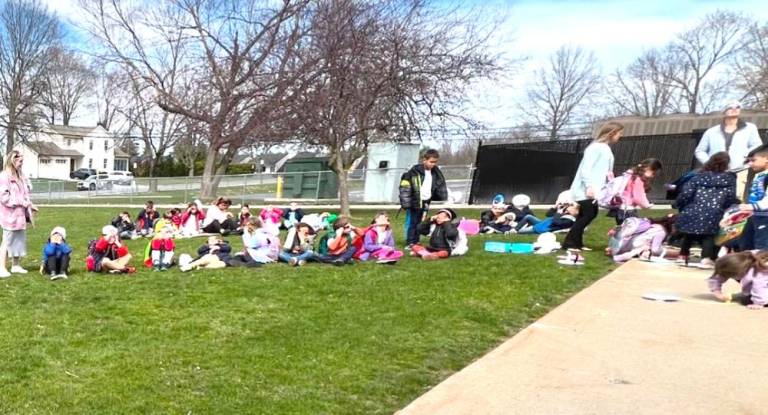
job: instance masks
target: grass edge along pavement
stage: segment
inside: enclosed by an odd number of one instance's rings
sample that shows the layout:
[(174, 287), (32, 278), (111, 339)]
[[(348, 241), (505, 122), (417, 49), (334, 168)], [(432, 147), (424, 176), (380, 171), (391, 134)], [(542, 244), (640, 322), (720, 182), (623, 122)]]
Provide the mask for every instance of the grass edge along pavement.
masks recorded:
[[(31, 271), (37, 267), (42, 246), (52, 226), (65, 225), (75, 252), (70, 280), (53, 283), (35, 273), (0, 281), (0, 303), (4, 318), (0, 320), (0, 379), (0, 413), (113, 413), (117, 412), (250, 413), (393, 413), (614, 268), (599, 250), (588, 253), (586, 266), (568, 268), (557, 264), (555, 254), (546, 256), (484, 253), (484, 240), (533, 240), (529, 237), (479, 236), (471, 238), (468, 256), (428, 262), (409, 257), (395, 267), (368, 263), (337, 267), (314, 264), (298, 269), (275, 263), (256, 269), (229, 269), (181, 273), (176, 269), (159, 274), (143, 269), (132, 277), (86, 274), (83, 269), (85, 246), (118, 209), (41, 209), (36, 228), (29, 231), (29, 256), (22, 262)], [(599, 217), (587, 234), (587, 244), (594, 248), (604, 247), (611, 218)], [(180, 240), (177, 253), (192, 252), (203, 242), (201, 238)], [(137, 266), (146, 240), (128, 242)], [(355, 224), (366, 225), (373, 212), (355, 212)], [(402, 215), (396, 220), (392, 211), (396, 240), (402, 242)], [(478, 210), (460, 210), (459, 214), (477, 218)], [(237, 238), (230, 238), (236, 250), (242, 246)]]

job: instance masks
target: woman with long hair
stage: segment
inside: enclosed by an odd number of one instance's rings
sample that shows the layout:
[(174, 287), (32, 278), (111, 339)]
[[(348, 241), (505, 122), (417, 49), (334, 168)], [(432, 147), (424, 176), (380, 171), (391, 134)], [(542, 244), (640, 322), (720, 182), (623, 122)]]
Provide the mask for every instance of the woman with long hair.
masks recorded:
[[(27, 270), (21, 267), (20, 262), (21, 257), (26, 256), (26, 224), (31, 221), (33, 212), (37, 210), (31, 201), (29, 184), (22, 172), (23, 156), (18, 150), (11, 150), (6, 156), (3, 170), (0, 174), (0, 224), (2, 228), (2, 243), (0, 243), (0, 278), (7, 278), (13, 273), (26, 274)], [(8, 256), (12, 257), (12, 266), (9, 273), (6, 266)]]
[(624, 126), (616, 122), (608, 122), (602, 126), (596, 138), (585, 150), (570, 189), (573, 198), (579, 205), (579, 215), (567, 235), (562, 246), (567, 249), (584, 249), (583, 238), (584, 229), (594, 220), (598, 212), (598, 207), (596, 198), (599, 191), (606, 182), (613, 177), (614, 157), (610, 145), (619, 141), (623, 133)]

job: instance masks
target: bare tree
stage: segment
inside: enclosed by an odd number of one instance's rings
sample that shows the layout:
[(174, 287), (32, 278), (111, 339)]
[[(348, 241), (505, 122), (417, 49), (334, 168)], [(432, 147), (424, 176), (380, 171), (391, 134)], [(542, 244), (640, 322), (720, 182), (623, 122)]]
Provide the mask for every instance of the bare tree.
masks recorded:
[(197, 125), (185, 119), (184, 134), (175, 144), (173, 151), (174, 156), (180, 160), (188, 168), (188, 176), (191, 177), (195, 175), (195, 163), (199, 158), (204, 156), (206, 152), (205, 145), (205, 140), (203, 136), (205, 132), (204, 126)]
[(377, 140), (404, 141), (421, 137), (421, 132), (434, 118), (465, 120), (451, 111), (462, 103), (465, 89), (470, 81), (492, 75), (499, 69), (495, 59), (485, 51), (486, 38), (471, 22), (456, 13), (432, 10), (421, 0), (384, 0), (365, 2), (350, 0), (330, 0), (318, 3), (311, 24), (312, 43), (304, 51), (312, 56), (307, 60), (320, 62), (316, 69), (315, 83), (304, 91), (295, 113), (301, 122), (300, 135), (306, 143), (326, 149), (330, 156), (330, 166), (339, 179), (341, 212), (349, 215), (349, 202), (347, 172), (355, 160), (365, 153), (369, 142)]
[(598, 90), (600, 80), (595, 55), (578, 47), (562, 46), (551, 56), (547, 65), (537, 70), (535, 74), (535, 79), (527, 92), (527, 100), (525, 104), (520, 106), (521, 110), (529, 116), (538, 128), (547, 130), (549, 138), (554, 140), (569, 123), (576, 121), (584, 112), (580, 106), (586, 103), (589, 97)]
[[(82, 0), (83, 10), (91, 16), (88, 27), (107, 46), (108, 56), (130, 67), (135, 77), (154, 89), (157, 103), (164, 111), (177, 114), (206, 126), (207, 151), (201, 197), (211, 197), (217, 188), (220, 178), (240, 148), (256, 137), (268, 137), (274, 130), (272, 123), (286, 115), (282, 109), (305, 81), (303, 68), (305, 63), (295, 61), (295, 53), (304, 38), (303, 16), (310, 0), (276, 2), (268, 0), (244, 2), (233, 0), (174, 0), (136, 10), (117, 0)], [(177, 71), (193, 89), (175, 89), (169, 81), (171, 71)]]
[(95, 81), (94, 100), (90, 107), (97, 113), (98, 119), (97, 124), (106, 129), (111, 131), (116, 121), (120, 124), (118, 120), (120, 114), (118, 109), (124, 105), (122, 99), (130, 94), (123, 94), (125, 82), (123, 71), (107, 65), (103, 65), (95, 71)]
[(739, 82), (739, 86), (744, 92), (745, 101), (752, 107), (758, 109), (768, 110), (768, 22), (761, 25), (755, 24), (750, 27), (742, 52), (733, 58), (732, 61), (737, 70)]
[(44, 116), (50, 124), (55, 124), (57, 113), (61, 117), (62, 125), (68, 125), (73, 115), (82, 102), (83, 98), (92, 91), (95, 85), (95, 74), (81, 56), (73, 52), (65, 50), (59, 47), (54, 47), (50, 52), (48, 63), (43, 76), (43, 89), (41, 105), (45, 107)]
[(743, 38), (749, 27), (750, 20), (742, 14), (723, 10), (705, 16), (697, 26), (679, 35), (666, 49), (667, 59), (678, 67), (672, 72), (671, 84), (675, 89), (678, 100), (677, 107), (678, 112), (696, 113), (705, 112), (721, 100), (723, 96), (733, 85), (728, 69), (724, 64), (744, 47)]
[(60, 33), (60, 25), (58, 19), (52, 14), (37, 0), (8, 0), (0, 11), (0, 98), (7, 111), (4, 117), (6, 136), (6, 151), (10, 151), (15, 143), (20, 130), (29, 129), (34, 122), (33, 113), (43, 91), (43, 79), (51, 48), (57, 45)]
[(656, 50), (651, 50), (640, 56), (625, 69), (616, 71), (611, 78), (610, 87), (608, 95), (616, 108), (616, 112), (623, 115), (629, 114), (638, 116), (651, 117), (658, 116), (669, 112), (673, 104), (674, 91), (671, 82), (673, 76), (674, 66), (665, 61), (660, 52)]

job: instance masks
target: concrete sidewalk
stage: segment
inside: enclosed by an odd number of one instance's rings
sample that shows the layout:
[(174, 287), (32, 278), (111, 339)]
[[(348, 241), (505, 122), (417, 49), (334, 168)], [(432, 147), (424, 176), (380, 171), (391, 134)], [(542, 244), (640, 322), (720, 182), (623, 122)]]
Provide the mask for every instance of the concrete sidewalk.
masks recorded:
[[(634, 261), (621, 267), (572, 298), (483, 357), (447, 379), (400, 411), (400, 415), (433, 414), (762, 414), (768, 413), (768, 382), (764, 379), (768, 369), (768, 310), (749, 310), (740, 305), (715, 302), (708, 293), (706, 282), (709, 272)], [(651, 291), (681, 294), (682, 302), (666, 303), (644, 300), (640, 296)], [(723, 291), (736, 292), (740, 288), (730, 281)]]

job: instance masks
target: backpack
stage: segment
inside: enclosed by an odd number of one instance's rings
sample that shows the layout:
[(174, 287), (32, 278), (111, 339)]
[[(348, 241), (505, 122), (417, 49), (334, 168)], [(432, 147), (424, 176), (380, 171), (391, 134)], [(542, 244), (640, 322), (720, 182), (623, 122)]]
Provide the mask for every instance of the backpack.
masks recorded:
[(615, 255), (625, 251), (634, 236), (648, 230), (652, 225), (649, 219), (643, 218), (632, 217), (625, 219), (621, 226), (617, 227), (614, 235), (610, 238), (609, 243), (613, 255)]
[(86, 267), (87, 271), (97, 271), (97, 260), (100, 256), (96, 251), (96, 245), (99, 240), (90, 240), (88, 243), (86, 253)]
[(599, 207), (610, 209), (620, 208), (622, 206), (623, 202), (622, 194), (628, 185), (632, 177), (632, 173), (625, 173), (616, 177), (615, 177), (604, 184), (602, 188), (599, 191), (596, 199)]

